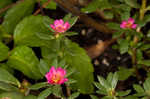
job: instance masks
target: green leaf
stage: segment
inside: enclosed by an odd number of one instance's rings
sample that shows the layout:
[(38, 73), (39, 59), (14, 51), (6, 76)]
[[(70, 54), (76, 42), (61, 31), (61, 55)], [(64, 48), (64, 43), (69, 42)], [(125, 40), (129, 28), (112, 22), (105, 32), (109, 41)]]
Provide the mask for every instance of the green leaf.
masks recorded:
[(138, 64), (142, 64), (148, 66), (150, 66), (150, 60), (140, 60), (139, 59)]
[(130, 96), (132, 95), (126, 97), (123, 99), (140, 99), (135, 96)]
[(29, 96), (26, 96), (22, 99), (37, 99), (37, 97), (32, 95), (27, 95)]
[(107, 23), (107, 26), (112, 29), (116, 30), (120, 30), (120, 25), (116, 23), (112, 22), (108, 22), (110, 23)]
[(140, 6), (137, 2), (137, 0), (125, 0), (125, 3), (134, 8), (139, 8)]
[(122, 67), (119, 67), (119, 71), (117, 72), (119, 77), (119, 80), (123, 81), (124, 80), (128, 79), (128, 77), (130, 77), (133, 73), (134, 71), (131, 69), (126, 68)]
[(11, 99), (23, 99), (24, 96), (22, 96), (24, 95), (18, 92), (5, 92), (0, 94), (0, 99), (7, 97), (9, 97)]
[(108, 81), (103, 78), (104, 77), (98, 76), (98, 80), (102, 86), (108, 90), (112, 87), (111, 86), (109, 83), (110, 82), (106, 82)]
[(16, 87), (10, 84), (5, 83), (1, 82), (0, 83), (0, 89), (6, 91), (19, 91)]
[(43, 91), (39, 94), (37, 99), (46, 99), (46, 97), (47, 97), (52, 93), (52, 89), (51, 88), (47, 88), (47, 89)]
[(11, 66), (13, 68), (18, 70), (22, 72), (27, 76), (30, 78), (35, 79), (40, 79), (42, 78), (42, 74), (41, 74), (39, 69), (38, 67), (39, 61), (37, 57), (35, 55), (31, 48), (30, 48), (26, 46), (19, 46), (14, 49), (13, 50), (9, 58), (8, 62), (9, 66)]
[(30, 16), (23, 19), (25, 20), (23, 20), (16, 26), (14, 34), (14, 40), (16, 45), (26, 45), (34, 47), (45, 46), (47, 46), (50, 41), (48, 40), (42, 39), (38, 36), (42, 35), (43, 36), (44, 34), (44, 37), (49, 35), (51, 39), (51, 37), (52, 33), (50, 31), (44, 24), (43, 20), (46, 18), (48, 18), (48, 17), (37, 15), (39, 16)]
[(69, 22), (69, 23), (71, 27), (70, 28), (77, 22), (78, 18), (77, 16), (72, 17), (72, 14), (68, 14), (63, 18), (64, 22)]
[(97, 96), (91, 95), (90, 94), (91, 99), (99, 99)]
[(2, 82), (9, 83), (15, 85), (19, 87), (21, 86), (19, 81), (12, 75), (7, 71), (5, 69), (1, 68), (0, 69), (0, 81)]
[(82, 12), (89, 13), (93, 12), (97, 10), (99, 6), (98, 3), (99, 5), (99, 1), (97, 0), (93, 0), (92, 2), (87, 5), (89, 6), (85, 6), (87, 7), (81, 9)]
[[(25, 1), (21, 2), (12, 8), (8, 10), (4, 18), (4, 21), (2, 25), (6, 31), (7, 33), (11, 33), (12, 34), (14, 30), (14, 29), (19, 22), (20, 21), (26, 16), (30, 15), (32, 13), (34, 6), (35, 3), (34, 0), (23, 0)], [(21, 8), (21, 12), (20, 10)]]
[(113, 77), (111, 83), (112, 88), (115, 89), (118, 81), (118, 75), (116, 71), (113, 75)]
[(148, 91), (150, 91), (150, 77), (148, 78), (147, 78), (143, 85), (145, 90)]
[(99, 89), (97, 92), (97, 93), (105, 95), (107, 95), (107, 89), (99, 83), (95, 82), (94, 81), (94, 85)]
[(6, 45), (1, 42), (0, 43), (0, 61), (2, 61), (8, 58), (8, 55), (9, 49)]
[(60, 85), (56, 85), (52, 87), (52, 92), (55, 96), (60, 97), (62, 96), (62, 89)]
[(127, 52), (128, 52), (129, 46), (129, 42), (127, 40), (121, 39), (119, 41), (120, 48), (118, 49), (120, 49), (120, 53), (123, 54)]
[(112, 11), (104, 11), (104, 15), (106, 19), (113, 19), (114, 15)]
[[(55, 10), (57, 6), (56, 3), (52, 0), (50, 0), (49, 4), (44, 8), (51, 9)], [(40, 0), (41, 7), (44, 3), (48, 2), (48, 0)]]
[(139, 27), (144, 27), (149, 21), (150, 23), (150, 14), (146, 14), (143, 19), (144, 20), (138, 20), (137, 22)]
[(70, 36), (78, 35), (78, 33), (76, 32), (67, 32), (63, 35)]
[(139, 85), (135, 84), (133, 86), (134, 90), (136, 90), (136, 92), (140, 93), (144, 93), (144, 89)]
[(66, 65), (67, 63), (69, 67), (75, 69), (76, 71), (77, 72), (72, 75), (73, 79), (77, 80), (77, 83), (74, 84), (74, 88), (79, 90), (82, 93), (91, 93), (93, 90), (93, 84), (92, 86), (93, 80), (93, 67), (91, 63), (91, 61), (89, 57), (83, 49), (79, 47), (76, 43), (74, 43), (67, 39), (65, 39), (66, 45), (64, 45), (65, 49), (64, 55), (65, 55), (63, 59), (66, 60)]
[(9, 67), (7, 63), (2, 63), (1, 65), (0, 63), (0, 68), (2, 68), (8, 71), (9, 73), (14, 74), (14, 70), (13, 69)]
[(81, 94), (78, 92), (74, 92), (76, 93), (70, 94), (72, 95), (67, 98), (69, 99), (75, 99)]
[(123, 91), (117, 92), (118, 95), (116, 96), (126, 96), (132, 91), (130, 90), (126, 90), (128, 91)]
[(29, 87), (29, 89), (33, 90), (37, 90), (44, 87), (49, 86), (51, 86), (46, 82), (40, 82), (42, 83), (37, 83)]
[(48, 67), (50, 67), (46, 61), (42, 59), (40, 60), (40, 64), (38, 65), (41, 73), (44, 77), (45, 75), (49, 70), (50, 68)]

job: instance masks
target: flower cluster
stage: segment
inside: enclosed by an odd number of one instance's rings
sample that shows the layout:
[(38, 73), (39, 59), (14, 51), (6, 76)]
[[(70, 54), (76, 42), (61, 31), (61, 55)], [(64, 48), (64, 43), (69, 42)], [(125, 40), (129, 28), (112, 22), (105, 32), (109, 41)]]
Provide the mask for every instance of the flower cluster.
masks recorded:
[(69, 80), (66, 78), (65, 79), (66, 71), (67, 70), (60, 68), (62, 67), (58, 67), (56, 70), (54, 66), (53, 65), (49, 71), (45, 76), (49, 84), (54, 84), (52, 85), (58, 84), (62, 84), (67, 81)]
[(136, 21), (132, 18), (130, 18), (127, 20), (122, 21), (121, 25), (120, 23), (120, 28), (124, 29), (128, 28), (131, 29), (135, 29), (137, 26), (138, 25), (133, 23)]
[(61, 19), (57, 20), (56, 21), (55, 19), (54, 24), (50, 24), (50, 26), (56, 33), (57, 34), (63, 33), (67, 31), (70, 27), (70, 26), (69, 22), (68, 22), (63, 23), (65, 22)]

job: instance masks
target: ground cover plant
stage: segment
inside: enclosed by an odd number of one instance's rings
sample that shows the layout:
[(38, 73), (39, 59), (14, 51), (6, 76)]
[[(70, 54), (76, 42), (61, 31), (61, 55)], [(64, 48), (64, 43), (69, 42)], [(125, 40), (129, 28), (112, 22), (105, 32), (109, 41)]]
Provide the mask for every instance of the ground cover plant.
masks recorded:
[(150, 32), (150, 0), (0, 0), (0, 99), (150, 99)]

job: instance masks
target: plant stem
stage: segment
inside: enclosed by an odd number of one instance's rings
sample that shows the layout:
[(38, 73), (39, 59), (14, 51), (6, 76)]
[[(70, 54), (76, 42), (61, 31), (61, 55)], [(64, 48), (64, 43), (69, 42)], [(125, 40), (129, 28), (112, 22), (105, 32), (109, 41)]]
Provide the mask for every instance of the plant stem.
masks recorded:
[(67, 96), (68, 98), (71, 94), (71, 91), (68, 85), (66, 85)]
[[(139, 75), (136, 64), (137, 64), (136, 59), (136, 48), (132, 48), (132, 64), (135, 69), (137, 77), (139, 80), (141, 77)], [(140, 10), (139, 14), (140, 13), (139, 19), (142, 21), (144, 17), (145, 13), (146, 5), (146, 0), (142, 0), (142, 4)], [(137, 36), (134, 36), (133, 43), (134, 41), (134, 45), (136, 45), (138, 42), (139, 41)], [(139, 26), (137, 29), (137, 33), (138, 31), (140, 33), (141, 28)]]
[(42, 7), (41, 7), (37, 10), (36, 11), (33, 15), (35, 15), (35, 16), (40, 13), (41, 9), (44, 8), (49, 4), (50, 0), (49, 0), (43, 4)]
[(146, 8), (146, 3), (147, 1), (146, 0), (142, 0), (142, 3), (140, 11), (140, 20), (143, 20)]

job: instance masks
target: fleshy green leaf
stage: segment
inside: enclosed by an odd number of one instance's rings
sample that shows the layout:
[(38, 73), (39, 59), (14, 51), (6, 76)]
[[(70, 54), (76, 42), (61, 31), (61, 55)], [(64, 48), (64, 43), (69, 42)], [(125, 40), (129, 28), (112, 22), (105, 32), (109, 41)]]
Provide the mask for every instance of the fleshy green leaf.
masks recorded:
[(24, 95), (18, 92), (5, 92), (0, 94), (0, 98), (4, 98), (7, 97), (11, 99), (23, 99), (24, 96), (22, 96)]
[(77, 72), (73, 74), (73, 79), (77, 80), (77, 83), (73, 85), (77, 86), (73, 88), (80, 89), (78, 90), (82, 93), (91, 93), (93, 90), (93, 84), (92, 86), (93, 78), (93, 66), (92, 66), (90, 58), (88, 56), (85, 51), (76, 44), (67, 39), (66, 40), (65, 42), (68, 44), (65, 46), (65, 50), (64, 54), (65, 54), (64, 58), (66, 61), (66, 62), (70, 67), (75, 69), (76, 71)]
[(128, 90), (126, 91), (122, 91), (118, 92), (118, 96), (127, 96), (131, 91), (132, 90)]
[(26, 16), (30, 15), (32, 13), (34, 6), (35, 3), (34, 0), (23, 0), (25, 1), (21, 2), (12, 8), (8, 10), (4, 18), (4, 21), (2, 25), (5, 29), (7, 33), (13, 33), (14, 29), (19, 22), (20, 21)]
[(13, 50), (9, 58), (8, 63), (11, 67), (18, 70), (22, 72), (27, 76), (30, 78), (35, 79), (41, 79), (42, 77), (41, 73), (40, 72), (38, 67), (39, 61), (37, 57), (35, 55), (31, 48), (30, 48), (26, 46), (19, 46), (14, 49)]
[[(50, 0), (49, 4), (44, 8), (50, 9), (54, 9), (55, 10), (57, 6), (55, 2), (52, 0)], [(40, 0), (40, 4), (42, 5), (47, 2), (49, 1), (47, 0)]]
[(139, 93), (143, 93), (144, 91), (144, 90), (140, 85), (134, 84), (133, 86), (134, 90), (135, 90)]
[(74, 92), (76, 93), (71, 94), (71, 97), (70, 95), (68, 99), (75, 99), (81, 94), (78, 92)]
[(19, 91), (16, 87), (10, 84), (5, 83), (1, 82), (0, 83), (0, 89), (6, 91)]
[(50, 68), (49, 69), (50, 65), (49, 67), (48, 64), (45, 60), (41, 59), (40, 62), (40, 64), (38, 65), (41, 73), (44, 77), (45, 75), (49, 70)]
[(5, 69), (1, 68), (0, 69), (0, 81), (3, 82), (12, 84), (17, 86), (20, 87), (20, 82), (12, 75), (7, 71)]
[(0, 43), (0, 61), (2, 61), (6, 59), (7, 59), (8, 55), (9, 48), (4, 44), (1, 42)]
[(125, 3), (134, 8), (139, 8), (140, 6), (137, 2), (137, 0), (125, 0)]
[(103, 87), (107, 89), (107, 90), (111, 88), (111, 84), (110, 86), (109, 82), (106, 82), (108, 81), (103, 78), (104, 77), (98, 76), (98, 80)]
[(50, 36), (50, 40), (51, 38), (51, 34), (53, 33), (50, 33), (50, 31), (44, 24), (43, 20), (46, 18), (47, 18), (49, 17), (42, 16), (38, 15), (40, 16), (31, 16), (27, 17), (18, 24), (15, 29), (14, 36), (14, 40), (16, 45), (26, 45), (34, 47), (45, 46), (47, 46), (47, 43), (51, 41), (44, 39), (42, 39), (38, 36), (42, 35), (42, 37), (49, 36)]
[(138, 64), (142, 64), (148, 66), (150, 66), (150, 60), (140, 60), (139, 59)]
[(37, 99), (37, 97), (32, 95), (27, 95), (29, 96), (26, 96), (22, 99)]
[(120, 48), (119, 46), (120, 52), (122, 54), (123, 54), (127, 52), (128, 52), (129, 46), (129, 42), (127, 40), (121, 39), (119, 41)]
[(91, 99), (99, 99), (97, 96), (91, 95), (90, 94)]
[(78, 19), (78, 17), (76, 16), (72, 17), (72, 14), (70, 14), (66, 15), (63, 19), (65, 23), (66, 21), (70, 23), (69, 24), (71, 25), (71, 27), (75, 24)]
[(133, 73), (134, 71), (132, 69), (128, 69), (123, 67), (119, 67), (119, 71), (117, 72), (119, 77), (119, 80), (123, 80), (121, 81), (128, 79), (128, 77), (130, 77)]
[(115, 89), (118, 81), (118, 75), (116, 71), (113, 75), (113, 77), (111, 83), (112, 88)]
[(150, 77), (148, 78), (147, 78), (143, 85), (145, 90), (148, 91), (150, 91)]
[(52, 93), (52, 89), (50, 88), (48, 88), (46, 89), (39, 94), (37, 99), (46, 99), (46, 97), (47, 97)]
[(28, 88), (32, 90), (37, 90), (44, 87), (48, 86), (50, 85), (46, 82), (41, 82), (43, 83), (38, 83), (33, 85)]

